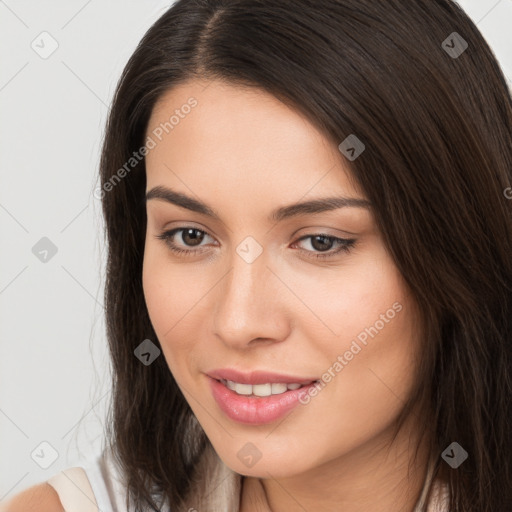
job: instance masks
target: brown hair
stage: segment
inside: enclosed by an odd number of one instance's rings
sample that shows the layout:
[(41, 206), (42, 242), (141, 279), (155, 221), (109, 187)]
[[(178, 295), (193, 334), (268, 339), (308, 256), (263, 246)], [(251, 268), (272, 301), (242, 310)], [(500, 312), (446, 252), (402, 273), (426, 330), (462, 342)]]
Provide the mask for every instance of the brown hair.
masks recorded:
[[(151, 110), (164, 91), (193, 78), (220, 78), (235, 85), (261, 88), (306, 115), (336, 146), (353, 133), (365, 144), (365, 151), (348, 165), (373, 207), (374, 216), (389, 251), (421, 308), (424, 338), (416, 386), (397, 424), (397, 431), (415, 403), (423, 404), (425, 432), (437, 461), (435, 472), (449, 483), (451, 512), (494, 512), (512, 509), (512, 448), (509, 422), (512, 417), (512, 203), (503, 192), (512, 184), (512, 98), (497, 60), (476, 26), (456, 3), (446, 0), (179, 0), (149, 29), (122, 72), (108, 120), (101, 161), (102, 199), (108, 245), (108, 258), (105, 296), (107, 332), (113, 368), (113, 392), (107, 436), (127, 477), (129, 496), (136, 506), (158, 507), (155, 496), (165, 497), (173, 510), (178, 510), (191, 487), (199, 458), (210, 444), (161, 356), (147, 367), (134, 356), (134, 350), (147, 337), (159, 345), (148, 316), (142, 288), (142, 266), (146, 224), (144, 159), (107, 191), (105, 185), (144, 143)], [(455, 470), (447, 466), (440, 453), (454, 441), (468, 452), (468, 459)]]

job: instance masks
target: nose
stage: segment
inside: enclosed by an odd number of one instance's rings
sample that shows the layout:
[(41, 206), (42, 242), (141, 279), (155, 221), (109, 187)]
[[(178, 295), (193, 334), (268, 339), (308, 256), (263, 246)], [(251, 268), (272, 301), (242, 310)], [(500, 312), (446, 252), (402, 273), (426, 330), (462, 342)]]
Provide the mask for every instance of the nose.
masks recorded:
[(260, 256), (250, 263), (242, 258), (238, 253), (234, 252), (230, 270), (226, 273), (217, 287), (217, 291), (213, 299), (215, 303), (213, 324), (214, 328), (214, 334), (225, 344), (234, 349), (243, 349), (262, 344), (270, 344), (285, 340), (289, 334), (290, 316), (285, 304), (291, 300), (286, 294), (286, 288), (270, 268), (265, 250)]

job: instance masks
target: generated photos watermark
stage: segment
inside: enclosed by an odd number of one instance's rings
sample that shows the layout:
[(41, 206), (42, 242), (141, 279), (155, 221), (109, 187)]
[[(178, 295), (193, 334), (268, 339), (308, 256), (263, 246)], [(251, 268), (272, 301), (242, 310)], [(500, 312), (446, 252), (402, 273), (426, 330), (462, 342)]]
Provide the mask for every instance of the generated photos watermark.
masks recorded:
[(403, 308), (402, 304), (395, 302), (386, 312), (380, 315), (379, 319), (371, 326), (366, 328), (362, 331), (353, 339), (349, 349), (344, 352), (343, 355), (338, 355), (335, 362), (324, 372), (319, 382), (318, 382), (299, 395), (299, 402), (304, 405), (308, 404), (328, 383), (348, 365), (350, 361), (368, 345), (368, 337), (374, 338)]
[(102, 186), (95, 189), (93, 194), (96, 199), (102, 199), (106, 193), (111, 191), (129, 172), (139, 164), (149, 152), (157, 146), (158, 142), (162, 141), (164, 134), (168, 134), (190, 113), (192, 109), (198, 105), (198, 101), (194, 97), (190, 97), (179, 109), (175, 109), (174, 114), (169, 117), (168, 121), (160, 123), (157, 127), (152, 130), (151, 135), (147, 135), (146, 142), (138, 150), (133, 152), (131, 156), (127, 160)]

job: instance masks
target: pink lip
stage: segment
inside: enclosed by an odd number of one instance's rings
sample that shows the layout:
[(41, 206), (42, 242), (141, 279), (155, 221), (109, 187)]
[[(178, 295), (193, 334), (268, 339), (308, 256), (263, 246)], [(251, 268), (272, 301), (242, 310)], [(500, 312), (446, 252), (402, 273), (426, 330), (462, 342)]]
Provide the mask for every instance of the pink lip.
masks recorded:
[[(213, 396), (221, 410), (231, 419), (240, 423), (255, 425), (266, 424), (277, 420), (287, 414), (300, 403), (299, 399), (303, 393), (307, 393), (309, 387), (314, 386), (314, 382), (296, 390), (289, 390), (281, 394), (264, 397), (245, 396), (239, 395), (228, 388), (212, 374), (219, 375), (220, 372), (210, 372), (209, 381)], [(305, 382), (314, 380), (260, 372), (254, 372), (249, 375), (231, 371), (223, 370), (221, 375), (230, 375), (230, 377), (218, 377), (241, 383), (250, 384), (275, 383), (279, 382), (284, 383)]]

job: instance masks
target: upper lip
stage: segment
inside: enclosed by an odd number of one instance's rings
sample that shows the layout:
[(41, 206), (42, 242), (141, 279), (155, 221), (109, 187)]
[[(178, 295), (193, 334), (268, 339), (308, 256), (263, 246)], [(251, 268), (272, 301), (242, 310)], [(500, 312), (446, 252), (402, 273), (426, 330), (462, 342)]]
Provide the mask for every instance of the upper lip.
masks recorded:
[(287, 384), (296, 383), (308, 383), (316, 381), (318, 379), (301, 376), (288, 375), (265, 371), (259, 371), (243, 372), (233, 369), (215, 369), (217, 370), (208, 371), (207, 375), (217, 380), (228, 380), (242, 384), (249, 384), (253, 385), (257, 384), (276, 383), (283, 383)]

